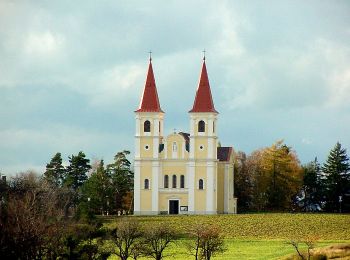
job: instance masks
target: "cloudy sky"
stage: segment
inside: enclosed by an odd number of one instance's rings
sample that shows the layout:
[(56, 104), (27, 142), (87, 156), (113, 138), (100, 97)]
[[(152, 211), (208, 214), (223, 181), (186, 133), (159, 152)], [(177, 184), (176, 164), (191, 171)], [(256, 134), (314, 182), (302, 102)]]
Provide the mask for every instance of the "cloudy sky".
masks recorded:
[(261, 147), (270, 146), (274, 141), (282, 139), (296, 151), (302, 163), (310, 162), (317, 155), (322, 163), (337, 140), (350, 151), (350, 1), (184, 1), (69, 1), (50, 1), (0, 0), (0, 172), (12, 174), (30, 169), (41, 171), (56, 152), (61, 152), (66, 162), (69, 155), (84, 151), (91, 160), (104, 159), (109, 163), (117, 152), (124, 149), (133, 151), (135, 126), (133, 111), (137, 108), (146, 76), (149, 49), (153, 51), (153, 64), (160, 101), (165, 114), (166, 134), (175, 129), (186, 131), (190, 128), (188, 110), (192, 107), (202, 61), (202, 50), (206, 49), (207, 66), (215, 105), (220, 114), (218, 129), (221, 143), (249, 153)]

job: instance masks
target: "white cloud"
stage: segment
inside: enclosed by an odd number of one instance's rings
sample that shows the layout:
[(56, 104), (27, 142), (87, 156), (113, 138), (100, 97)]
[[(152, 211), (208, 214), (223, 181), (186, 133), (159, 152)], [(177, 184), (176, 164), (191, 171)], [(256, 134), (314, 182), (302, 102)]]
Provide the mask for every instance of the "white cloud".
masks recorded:
[(63, 35), (62, 34), (54, 33), (50, 31), (46, 31), (44, 32), (30, 32), (26, 38), (24, 42), (24, 49), (27, 54), (32, 55), (43, 56), (47, 56), (54, 55), (61, 51), (64, 46), (65, 40)]
[(350, 96), (350, 67), (340, 72), (336, 72), (329, 78), (331, 90), (330, 88), (330, 97), (328, 101), (328, 105), (333, 107), (334, 106), (336, 107), (349, 106)]

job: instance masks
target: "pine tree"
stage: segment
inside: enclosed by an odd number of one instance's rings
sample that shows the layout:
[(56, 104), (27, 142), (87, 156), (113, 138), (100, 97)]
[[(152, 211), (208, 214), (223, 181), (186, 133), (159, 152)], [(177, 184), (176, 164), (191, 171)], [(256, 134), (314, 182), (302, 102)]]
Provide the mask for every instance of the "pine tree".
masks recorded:
[(64, 183), (67, 187), (71, 188), (76, 191), (87, 179), (87, 173), (91, 168), (89, 159), (85, 158), (85, 154), (81, 151), (80, 151), (77, 156), (73, 155), (69, 157), (69, 161), (70, 165), (67, 168)]
[(324, 180), (326, 190), (327, 202), (326, 208), (331, 211), (338, 209), (339, 205), (339, 196), (343, 196), (349, 188), (350, 176), (350, 168), (349, 159), (346, 153), (346, 149), (341, 148), (341, 143), (337, 142), (333, 149), (330, 152), (327, 160), (322, 169), (324, 173), (325, 177), (325, 182)]
[(65, 169), (63, 165), (62, 164), (62, 160), (61, 153), (57, 152), (53, 157), (50, 162), (46, 166), (46, 170), (44, 174), (44, 178), (47, 182), (56, 187), (60, 187), (62, 185), (63, 179), (65, 173)]
[(304, 206), (306, 211), (311, 210), (318, 210), (318, 209), (322, 204), (322, 200), (324, 193), (321, 176), (321, 168), (316, 156), (316, 158), (315, 159), (303, 167), (304, 173), (303, 184), (304, 182), (303, 189), (305, 193), (304, 204)]
[(127, 151), (122, 151), (124, 152), (119, 152), (115, 155), (114, 159), (114, 163), (107, 165), (107, 172), (111, 178), (113, 191), (117, 208), (124, 208), (123, 202), (123, 198), (126, 194), (132, 190), (133, 186), (133, 173), (131, 169), (131, 162), (125, 157), (131, 152)]

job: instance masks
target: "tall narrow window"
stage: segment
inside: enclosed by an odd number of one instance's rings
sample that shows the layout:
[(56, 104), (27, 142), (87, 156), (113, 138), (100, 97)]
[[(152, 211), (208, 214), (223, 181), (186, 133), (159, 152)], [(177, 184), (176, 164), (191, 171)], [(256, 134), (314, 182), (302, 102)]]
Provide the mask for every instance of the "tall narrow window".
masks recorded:
[(204, 184), (203, 179), (199, 179), (199, 183), (198, 187), (201, 191), (202, 190), (204, 189)]
[(144, 182), (144, 189), (149, 189), (149, 179), (145, 179)]
[(198, 127), (198, 132), (205, 132), (205, 123), (202, 119), (200, 122), (199, 120)]
[(150, 132), (151, 124), (149, 120), (146, 120), (144, 123), (144, 132)]
[(215, 133), (215, 120), (213, 123), (213, 133)]
[(161, 122), (159, 120), (159, 134), (161, 131)]
[(185, 177), (186, 176), (182, 175), (180, 177), (180, 188), (185, 188)]
[(170, 176), (166, 175), (164, 177), (164, 188), (169, 188), (169, 177)]
[(177, 177), (178, 176), (174, 175), (172, 177), (172, 188), (176, 188), (177, 186)]
[(173, 142), (173, 152), (176, 152), (177, 150), (177, 146), (176, 142)]

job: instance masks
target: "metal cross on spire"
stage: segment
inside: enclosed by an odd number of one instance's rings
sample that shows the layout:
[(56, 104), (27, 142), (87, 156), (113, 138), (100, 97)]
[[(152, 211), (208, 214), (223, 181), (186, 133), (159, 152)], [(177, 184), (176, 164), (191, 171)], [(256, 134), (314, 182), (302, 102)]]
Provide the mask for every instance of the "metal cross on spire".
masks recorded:
[(150, 49), (149, 54), (149, 60), (152, 61), (152, 51)]
[(205, 48), (202, 52), (203, 52), (203, 61), (205, 61), (206, 57), (205, 56), (206, 52)]

